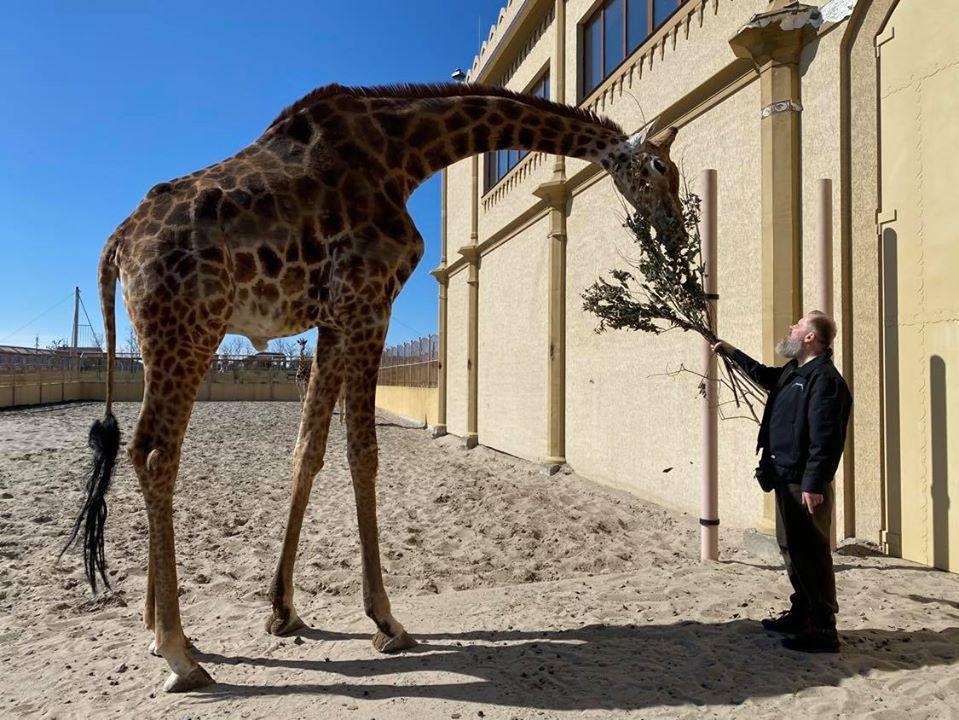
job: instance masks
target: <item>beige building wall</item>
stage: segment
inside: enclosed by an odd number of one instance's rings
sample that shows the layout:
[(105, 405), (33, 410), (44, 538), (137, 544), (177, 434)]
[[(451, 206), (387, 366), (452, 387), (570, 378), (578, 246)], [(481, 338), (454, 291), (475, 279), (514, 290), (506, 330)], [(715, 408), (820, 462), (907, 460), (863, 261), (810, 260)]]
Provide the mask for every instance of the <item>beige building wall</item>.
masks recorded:
[[(574, 198), (569, 223), (568, 271), (567, 459), (577, 471), (688, 512), (698, 512), (700, 470), (698, 378), (685, 372), (668, 378), (664, 375), (683, 366), (699, 371), (700, 338), (675, 332), (658, 336), (618, 331), (595, 335), (596, 318), (581, 311), (583, 290), (612, 267), (624, 267), (621, 255), (636, 257), (629, 235), (621, 226), (618, 201), (610, 180), (605, 178)], [(757, 283), (742, 283), (742, 277), (760, 273), (759, 140), (759, 85), (755, 81), (682, 129), (673, 150), (693, 168), (723, 167), (718, 176), (719, 334), (754, 356), (760, 355), (760, 289)], [(752, 421), (731, 418), (720, 423), (720, 516), (724, 526), (745, 527), (754, 525), (761, 497), (752, 475), (756, 427)], [(691, 190), (697, 191), (698, 175), (690, 177)]]
[[(948, 210), (954, 163), (945, 163), (957, 141), (940, 127), (957, 116), (953, 50), (956, 20), (938, 4), (890, 0), (858, 0), (853, 14), (822, 25), (803, 49), (798, 67), (801, 93), (799, 156), (800, 304), (805, 310), (821, 305), (817, 180), (832, 179), (832, 311), (837, 320), (836, 363), (852, 384), (855, 399), (847, 460), (837, 479), (840, 538), (844, 528), (898, 553), (896, 533), (907, 519), (924, 533), (912, 541), (916, 560), (943, 565), (945, 555), (959, 557), (953, 536), (936, 528), (957, 526), (954, 480), (933, 481), (956, 448), (948, 420), (956, 414), (956, 296), (947, 279), (959, 262)], [(695, 191), (702, 169), (716, 168), (719, 187), (719, 334), (760, 358), (763, 326), (761, 82), (751, 62), (736, 58), (728, 42), (754, 14), (771, 10), (768, 0), (692, 0), (587, 98), (582, 97), (579, 72), (582, 21), (599, 5), (593, 0), (567, 0), (565, 46), (566, 101), (586, 105), (633, 131), (654, 115), (681, 128), (672, 153)], [(585, 162), (567, 159), (566, 278), (566, 460), (580, 473), (698, 515), (699, 409), (694, 377), (662, 377), (666, 368), (699, 367), (699, 339), (672, 333), (657, 337), (618, 332), (595, 336), (595, 320), (581, 311), (581, 292), (600, 275), (623, 264), (617, 252), (630, 248), (617, 216), (623, 212), (610, 181)], [(483, 295), (491, 288), (507, 287), (517, 267), (505, 261), (511, 248), (525, 247), (530, 224), (545, 223), (546, 204), (531, 192), (553, 176), (554, 158), (533, 153), (479, 202), (480, 275), (479, 442), (538, 460), (538, 451), (521, 447), (537, 393), (545, 397), (548, 375), (507, 386), (493, 375), (484, 333), (534, 308), (546, 293), (531, 279), (512, 288), (513, 307)], [(554, 27), (529, 46), (525, 29), (554, 8), (553, 0), (510, 0), (469, 73), (471, 81), (497, 82), (510, 67), (508, 86), (520, 90), (555, 56)], [(724, 526), (753, 527), (763, 512), (762, 498), (751, 477), (756, 426), (742, 419), (720, 422), (720, 516)], [(470, 173), (450, 177), (461, 206), (449, 232), (468, 238)], [(881, 251), (879, 231), (896, 232), (897, 267), (892, 276)], [(465, 349), (465, 284), (458, 321), (450, 317), (449, 338)], [(905, 428), (913, 434), (899, 439), (915, 457), (889, 456), (892, 439)], [(887, 201), (894, 190), (920, 220), (892, 212)], [(465, 368), (457, 390), (449, 386), (449, 402), (466, 404)], [(514, 339), (515, 348), (537, 352), (532, 333)], [(889, 412), (890, 393), (896, 393), (906, 421)], [(883, 98), (878, 98), (877, 47), (883, 70)], [(893, 289), (900, 304), (882, 318)], [(509, 412), (509, 396), (515, 395), (524, 413)], [(903, 496), (907, 472), (920, 483)], [(901, 150), (905, 157), (878, 149), (881, 141)], [(896, 503), (916, 515), (896, 517)], [(544, 298), (541, 325), (548, 331)], [(463, 265), (451, 252), (454, 272)], [(525, 257), (528, 268), (542, 259)], [(890, 332), (900, 344), (890, 349)]]
[(470, 243), (471, 213), (472, 173), (473, 158), (467, 158), (456, 163), (447, 168), (447, 211), (446, 250), (447, 262), (451, 265), (458, 257), (457, 250), (461, 247)]
[(959, 141), (959, 16), (943, 5), (922, 9), (915, 3), (899, 2), (887, 22), (879, 52), (880, 72), (880, 219), (882, 223), (884, 368), (887, 433), (886, 479), (889, 544), (908, 559), (959, 572), (959, 478), (955, 458), (959, 456), (959, 434), (955, 429), (959, 415), (959, 300), (955, 279), (959, 261), (959, 234), (956, 230), (954, 190), (959, 184), (955, 151)]
[[(832, 289), (833, 301), (832, 314), (837, 324), (838, 334), (834, 343), (834, 362), (841, 372), (850, 373), (844, 365), (843, 340), (846, 325), (842, 310), (843, 284), (841, 241), (841, 214), (840, 93), (840, 48), (845, 25), (839, 25), (810, 43), (803, 50), (800, 67), (802, 82), (802, 135), (801, 152), (802, 174), (802, 311), (823, 310), (821, 299), (823, 295), (820, 241), (818, 183), (820, 179), (832, 180)], [(845, 517), (844, 509), (845, 487), (842, 463), (834, 481), (837, 528), (843, 528)]]
[(447, 427), (449, 432), (455, 435), (464, 436), (467, 430), (467, 352), (468, 298), (467, 271), (454, 272), (449, 278), (448, 299), (448, 317), (447, 322), (448, 332), (446, 365), (447, 369)]
[(548, 223), (543, 218), (483, 256), (480, 275), (478, 387), (478, 431), (480, 443), (514, 455), (539, 460), (547, 455), (546, 439), (547, 377)]

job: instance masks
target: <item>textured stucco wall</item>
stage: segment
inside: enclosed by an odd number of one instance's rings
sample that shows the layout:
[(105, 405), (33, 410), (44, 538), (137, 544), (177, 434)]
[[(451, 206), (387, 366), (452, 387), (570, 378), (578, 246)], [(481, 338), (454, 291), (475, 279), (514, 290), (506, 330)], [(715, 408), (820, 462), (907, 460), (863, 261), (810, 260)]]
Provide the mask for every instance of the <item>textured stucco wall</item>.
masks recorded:
[(959, 109), (959, 50), (954, 39), (959, 35), (959, 19), (951, 8), (900, 2), (890, 16), (880, 50), (881, 215), (883, 226), (885, 367), (887, 428), (887, 497), (890, 501), (888, 530), (901, 536), (902, 557), (959, 572), (959, 515), (955, 500), (959, 492), (959, 476), (953, 459), (959, 451), (959, 435), (954, 428), (958, 410), (956, 369), (959, 364), (959, 294), (954, 283), (959, 257), (952, 190), (959, 181), (954, 149), (959, 142), (959, 126), (954, 120)]
[[(823, 309), (820, 299), (822, 293), (817, 191), (817, 180), (824, 178), (832, 179), (832, 200), (833, 251), (832, 266), (833, 315), (839, 332), (834, 343), (834, 361), (838, 369), (843, 370), (842, 335), (846, 326), (842, 313), (841, 203), (840, 132), (840, 68), (839, 55), (844, 25), (837, 28), (809, 44), (803, 51), (800, 64), (802, 115), (801, 165), (802, 169), (801, 199), (802, 209), (802, 310)], [(837, 529), (844, 526), (844, 503), (845, 487), (841, 464), (835, 480)]]
[(478, 430), (480, 443), (519, 456), (537, 460), (547, 455), (547, 401), (548, 307), (548, 222), (543, 218), (515, 237), (483, 256), (480, 274), (479, 342), (478, 381), (479, 385)]
[(883, 521), (882, 396), (880, 286), (876, 211), (878, 207), (877, 63), (874, 39), (895, 0), (874, 0), (864, 8), (865, 14), (845, 32), (850, 32), (849, 83), (850, 102), (849, 157), (849, 240), (851, 247), (851, 282), (853, 333), (854, 402), (852, 419), (855, 435), (854, 455), (856, 494), (856, 536), (879, 542)]
[(471, 176), (472, 158), (468, 158), (451, 165), (447, 170), (447, 262), (451, 264), (460, 257), (456, 250), (470, 243), (471, 219)]
[[(607, 179), (574, 198), (569, 224), (567, 348), (567, 459), (578, 472), (690, 513), (698, 513), (700, 465), (700, 401), (697, 394), (698, 378), (686, 373), (670, 378), (661, 375), (681, 365), (699, 370), (701, 345), (697, 337), (673, 332), (655, 336), (618, 331), (595, 335), (596, 320), (582, 311), (581, 293), (600, 275), (624, 264), (618, 253), (635, 256), (625, 230), (620, 227), (618, 201)], [(754, 355), (760, 355), (760, 241), (759, 87), (757, 81), (683, 129), (673, 148), (684, 160), (693, 191), (704, 168), (718, 169), (719, 223), (719, 334)], [(751, 476), (756, 427), (752, 422), (732, 419), (720, 422), (720, 515), (725, 526), (753, 526), (761, 511), (760, 493)]]
[(447, 349), (447, 430), (454, 435), (464, 436), (467, 429), (467, 345), (468, 297), (467, 272), (465, 269), (450, 276), (448, 291), (448, 309), (447, 326), (448, 330)]

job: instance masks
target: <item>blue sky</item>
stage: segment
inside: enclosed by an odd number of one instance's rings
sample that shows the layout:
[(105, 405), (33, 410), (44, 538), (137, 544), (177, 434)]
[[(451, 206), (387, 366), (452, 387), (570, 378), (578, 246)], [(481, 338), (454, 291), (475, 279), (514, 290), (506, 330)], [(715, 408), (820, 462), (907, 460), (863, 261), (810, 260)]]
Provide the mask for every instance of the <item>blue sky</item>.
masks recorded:
[[(456, 66), (467, 70), (477, 49), (478, 21), (484, 38), (502, 6), (502, 0), (324, 1), (130, 1), (34, 2), (4, 2), (0, 31), (0, 283), (0, 344), (33, 345), (38, 335), (41, 348), (55, 338), (69, 338), (72, 319), (72, 290), (77, 284), (99, 335), (103, 333), (96, 287), (96, 263), (104, 241), (153, 184), (191, 172), (231, 155), (255, 139), (281, 109), (316, 86), (332, 82), (357, 85), (445, 81)], [(436, 331), (436, 282), (428, 273), (439, 263), (439, 178), (436, 174), (415, 193), (408, 207), (427, 243), (426, 255), (395, 303), (388, 344)], [(121, 346), (130, 329), (124, 310), (118, 310), (118, 342)]]

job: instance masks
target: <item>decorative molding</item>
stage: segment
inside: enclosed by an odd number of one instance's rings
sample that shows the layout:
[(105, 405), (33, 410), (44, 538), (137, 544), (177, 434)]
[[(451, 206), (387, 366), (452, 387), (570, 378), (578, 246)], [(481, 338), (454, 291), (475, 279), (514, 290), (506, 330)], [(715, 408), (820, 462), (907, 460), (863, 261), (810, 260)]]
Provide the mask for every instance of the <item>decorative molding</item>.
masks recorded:
[(761, 112), (761, 118), (765, 119), (773, 114), (784, 112), (802, 112), (803, 108), (800, 104), (791, 100), (782, 101), (773, 103), (763, 108)]
[(513, 168), (488, 192), (482, 198), (483, 212), (489, 212), (518, 185), (522, 183), (532, 174), (534, 170), (541, 166), (549, 154), (538, 152), (531, 152)]
[[(539, 0), (506, 0), (505, 4), (500, 10), (496, 23), (491, 26), (486, 39), (482, 44), (478, 53), (474, 58), (467, 76), (467, 82), (478, 82), (481, 75), (489, 71), (499, 50), (509, 43), (514, 30), (518, 30), (527, 21), (530, 14), (536, 10)], [(521, 52), (524, 58), (554, 19), (555, 8), (551, 4), (549, 9), (543, 13), (543, 17), (537, 25), (532, 34), (531, 42), (525, 44)], [(506, 72), (507, 78), (512, 75), (519, 63), (514, 61)]]
[(506, 86), (538, 43), (547, 30), (552, 25), (555, 14), (555, 7), (551, 6), (544, 16), (539, 22), (528, 39), (520, 49), (516, 56), (504, 72), (497, 84), (502, 86)]
[(449, 272), (448, 267), (444, 263), (429, 272), (434, 277), (440, 285), (447, 285), (449, 278)]

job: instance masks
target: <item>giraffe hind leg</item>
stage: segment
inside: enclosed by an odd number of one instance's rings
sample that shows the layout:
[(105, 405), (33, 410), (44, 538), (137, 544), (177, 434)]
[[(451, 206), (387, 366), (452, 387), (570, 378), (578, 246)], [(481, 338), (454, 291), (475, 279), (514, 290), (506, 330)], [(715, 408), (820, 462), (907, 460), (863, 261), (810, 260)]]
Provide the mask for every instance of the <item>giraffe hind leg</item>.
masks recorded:
[(302, 407), (302, 416), (293, 460), (293, 484), (288, 518), (281, 553), (269, 593), (273, 610), (266, 624), (267, 632), (274, 635), (286, 635), (294, 633), (305, 625), (296, 612), (293, 602), (293, 570), (300, 532), (313, 481), (322, 467), (336, 392), (342, 380), (343, 364), (340, 333), (320, 328), (305, 400)]
[(178, 599), (173, 517), (173, 495), (183, 439), (199, 386), (207, 370), (210, 358), (223, 335), (212, 333), (179, 345), (143, 339), (142, 347), (144, 362), (148, 369), (143, 404), (128, 451), (139, 479), (147, 511), (150, 535), (147, 595), (144, 610), (144, 618), (149, 628), (152, 620), (148, 617), (152, 604), (154, 637), (153, 649), (166, 660), (173, 672), (163, 687), (169, 692), (183, 692), (210, 684), (213, 680), (193, 658), (181, 624)]
[(375, 427), (375, 391), (380, 358), (386, 334), (388, 313), (383, 314), (387, 317), (379, 321), (371, 337), (364, 332), (363, 323), (359, 324), (360, 331), (353, 336), (347, 349), (349, 363), (346, 369), (346, 413), (348, 456), (353, 482), (361, 546), (364, 611), (374, 622), (378, 630), (373, 639), (373, 645), (380, 652), (396, 652), (415, 646), (416, 642), (393, 616), (383, 581), (379, 554), (375, 483), (378, 461), (378, 451)]

